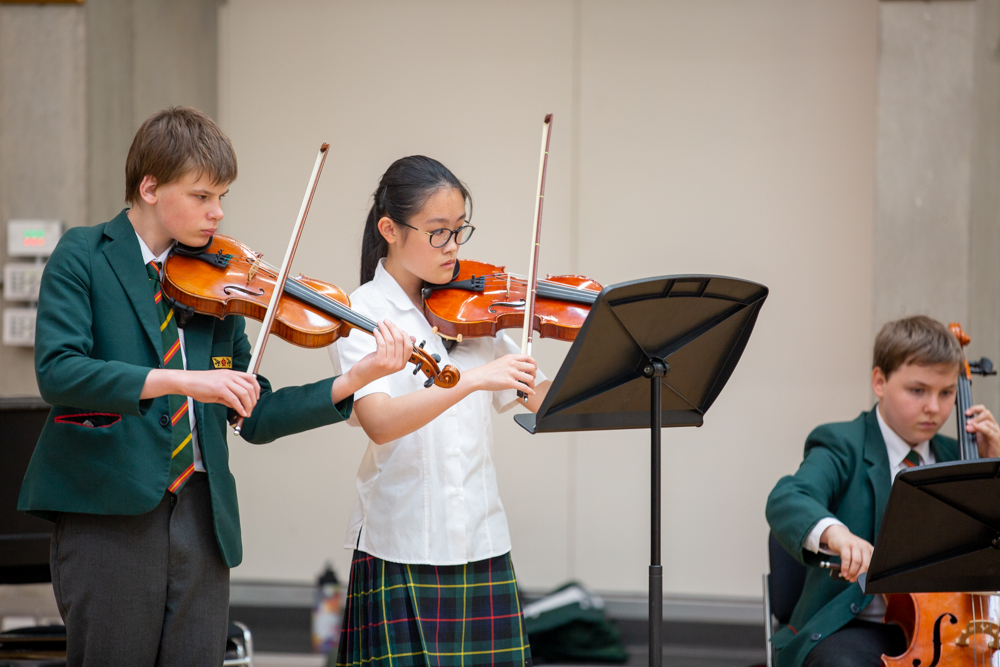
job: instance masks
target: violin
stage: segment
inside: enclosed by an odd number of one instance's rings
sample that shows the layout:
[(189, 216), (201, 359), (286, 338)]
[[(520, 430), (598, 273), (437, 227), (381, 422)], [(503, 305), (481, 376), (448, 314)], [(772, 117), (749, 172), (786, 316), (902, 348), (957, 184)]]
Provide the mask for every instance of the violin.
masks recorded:
[[(885, 622), (898, 624), (905, 632), (908, 648), (902, 655), (894, 657), (882, 656), (885, 667), (906, 667), (947, 665), (953, 667), (991, 665), (993, 654), (1000, 646), (1000, 601), (997, 594), (981, 593), (913, 593), (888, 595)], [(985, 358), (970, 363), (963, 355), (959, 376), (956, 400), (956, 414), (958, 425), (958, 443), (962, 461), (979, 459), (975, 433), (966, 432), (966, 410), (972, 407), (971, 374), (996, 375), (992, 362)], [(971, 341), (958, 323), (951, 323), (950, 328), (963, 348)]]
[[(217, 233), (206, 246), (194, 248), (178, 244), (170, 253), (162, 269), (161, 290), (180, 318), (190, 317), (197, 313), (222, 318), (235, 313), (263, 322), (275, 287), (278, 270), (261, 261), (261, 255), (233, 238)], [(296, 278), (287, 277), (271, 332), (297, 346), (309, 348), (325, 347), (356, 329), (372, 335), (377, 326), (376, 322), (351, 309), (348, 296), (335, 285), (300, 275)], [(451, 365), (439, 368), (440, 355), (425, 353), (422, 343), (414, 348), (409, 362), (416, 364), (415, 374), (422, 371), (427, 378), (425, 386), (435, 385), (447, 388), (455, 386), (460, 378), (459, 371)]]
[[(469, 260), (457, 261), (453, 281), (439, 285), (429, 285), (422, 290), (424, 313), (434, 332), (445, 338), (460, 342), (465, 338), (496, 335), (500, 329), (523, 327), (524, 323), (528, 282), (525, 277), (507, 273), (505, 267)], [(541, 337), (569, 341), (574, 340), (603, 286), (586, 276), (570, 275), (551, 275), (537, 283), (533, 322), (533, 328)]]

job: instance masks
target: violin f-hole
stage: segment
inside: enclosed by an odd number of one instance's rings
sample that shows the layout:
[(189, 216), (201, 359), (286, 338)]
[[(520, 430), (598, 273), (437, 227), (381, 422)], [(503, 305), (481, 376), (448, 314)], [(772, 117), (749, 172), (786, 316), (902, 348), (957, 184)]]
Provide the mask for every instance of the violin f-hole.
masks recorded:
[(238, 291), (251, 296), (262, 296), (265, 294), (265, 290), (262, 288), (258, 288), (258, 290), (254, 291), (243, 288), (239, 286), (232, 285), (228, 285), (223, 288), (223, 292), (228, 295), (232, 294), (230, 290)]
[(526, 307), (526, 301), (523, 299), (517, 301), (511, 302), (495, 302), (488, 307), (488, 311), (491, 313), (496, 314), (497, 311), (493, 308), (499, 307), (522, 308)]

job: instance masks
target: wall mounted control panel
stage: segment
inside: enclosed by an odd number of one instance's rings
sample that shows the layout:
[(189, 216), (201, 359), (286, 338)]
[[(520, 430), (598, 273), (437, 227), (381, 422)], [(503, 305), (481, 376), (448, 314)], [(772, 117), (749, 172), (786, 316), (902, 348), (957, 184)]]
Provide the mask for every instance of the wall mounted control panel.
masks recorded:
[(61, 236), (62, 222), (51, 220), (13, 219), (8, 222), (7, 237), (7, 252), (9, 257), (48, 257), (52, 252)]
[(9, 263), (4, 267), (3, 276), (3, 296), (6, 301), (37, 301), (38, 297), (41, 278), (44, 268), (44, 264), (19, 263)]
[(5, 307), (3, 313), (3, 344), (8, 346), (29, 347), (34, 347), (35, 326), (37, 309), (33, 307), (29, 308), (21, 307)]
[(3, 292), (2, 343), (7, 346), (30, 347), (34, 345), (35, 326), (40, 283), (46, 259), (50, 256), (61, 236), (63, 224), (59, 221), (39, 219), (12, 219), (7, 222), (7, 262), (3, 268)]

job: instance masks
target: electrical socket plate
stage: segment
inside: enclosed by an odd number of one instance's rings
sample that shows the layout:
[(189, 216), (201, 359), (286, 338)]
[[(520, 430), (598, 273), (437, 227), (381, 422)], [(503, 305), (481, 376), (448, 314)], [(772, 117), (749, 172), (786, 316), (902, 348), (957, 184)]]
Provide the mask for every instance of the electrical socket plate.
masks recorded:
[(4, 268), (4, 282), (3, 287), (4, 299), (8, 301), (21, 301), (36, 302), (38, 299), (40, 283), (44, 268), (44, 264), (8, 263)]
[(61, 235), (62, 225), (61, 221), (51, 220), (13, 219), (8, 221), (7, 237), (8, 257), (48, 257), (54, 249)]
[(37, 312), (36, 308), (14, 308), (8, 307), (3, 310), (3, 344), (9, 346), (34, 347), (35, 324)]

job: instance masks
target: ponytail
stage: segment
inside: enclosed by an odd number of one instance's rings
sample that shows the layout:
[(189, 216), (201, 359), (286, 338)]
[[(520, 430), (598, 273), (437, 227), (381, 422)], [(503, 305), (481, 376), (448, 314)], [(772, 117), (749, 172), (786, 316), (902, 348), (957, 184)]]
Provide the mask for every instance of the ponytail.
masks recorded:
[(388, 244), (378, 228), (378, 222), (384, 216), (397, 222), (406, 223), (419, 212), (429, 197), (441, 188), (449, 187), (457, 189), (469, 205), (471, 218), (471, 196), (466, 186), (446, 167), (436, 160), (423, 156), (408, 156), (395, 161), (381, 178), (373, 197), (373, 203), (366, 220), (362, 241), (360, 276), (360, 284), (365, 284), (373, 279), (380, 260), (388, 255)]

